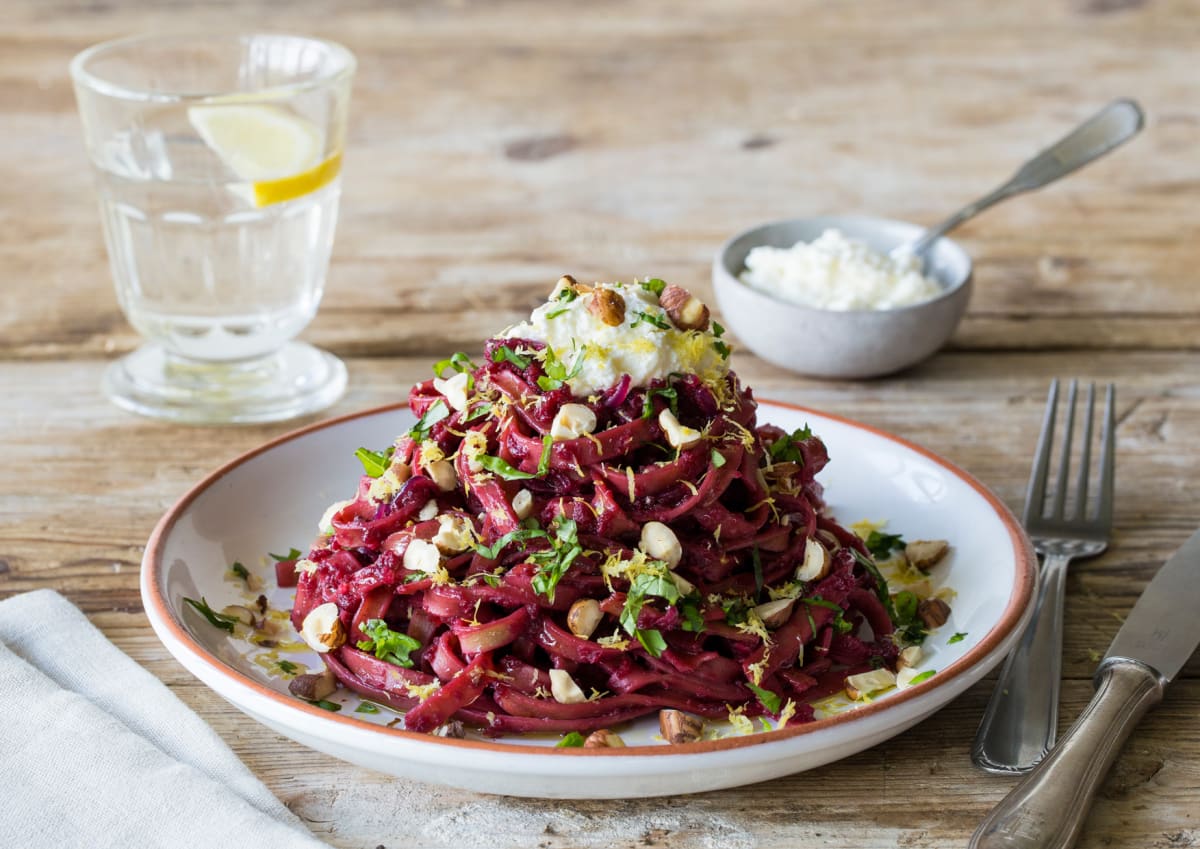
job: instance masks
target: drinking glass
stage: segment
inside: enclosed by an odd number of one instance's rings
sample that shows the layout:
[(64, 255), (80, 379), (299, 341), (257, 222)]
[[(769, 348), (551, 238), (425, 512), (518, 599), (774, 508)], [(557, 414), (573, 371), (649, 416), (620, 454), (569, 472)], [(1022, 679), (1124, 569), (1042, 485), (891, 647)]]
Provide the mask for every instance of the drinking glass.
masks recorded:
[(344, 46), (318, 39), (276, 34), (208, 34), (134, 37), (96, 45), (75, 56), (70, 67), (99, 198), (102, 223), (119, 305), (134, 328), (148, 341), (108, 367), (102, 390), (118, 405), (145, 415), (192, 423), (278, 421), (325, 408), (343, 394), (346, 368), (335, 356), (293, 339), (314, 317), (324, 289), (337, 215), (348, 106), (356, 59)]

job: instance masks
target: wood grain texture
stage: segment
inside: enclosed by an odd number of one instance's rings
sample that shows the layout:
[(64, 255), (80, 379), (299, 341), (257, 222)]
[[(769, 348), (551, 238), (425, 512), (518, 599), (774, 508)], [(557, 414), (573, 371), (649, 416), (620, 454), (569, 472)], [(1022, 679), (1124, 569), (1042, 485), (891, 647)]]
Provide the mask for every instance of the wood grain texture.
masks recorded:
[[(758, 394), (856, 418), (927, 446), (977, 475), (1014, 509), (1020, 504), (1047, 382), (1061, 375), (1119, 384), (1117, 532), (1108, 554), (1069, 573), (1062, 722), (1067, 724), (1089, 699), (1091, 671), (1147, 580), (1200, 519), (1200, 221), (1195, 214), (1200, 164), (1194, 154), (1200, 127), (1200, 6), (1192, 0), (1074, 0), (903, 4), (693, 0), (552, 5), (526, 0), (388, 3), (377, 0), (220, 3), (196, 6), (163, 0), (111, 3), (9, 1), (0, 40), (0, 376), (0, 597), (47, 586), (67, 594), (114, 640), (210, 722), (260, 777), (322, 837), (337, 847), (740, 847), (818, 845), (859, 849), (959, 846), (1011, 783), (973, 770), (966, 753), (992, 685), (985, 681), (913, 731), (840, 763), (764, 785), (676, 799), (568, 803), (510, 800), (393, 780), (305, 749), (248, 720), (176, 665), (148, 629), (136, 587), (142, 547), (158, 515), (209, 469), (295, 425), (186, 429), (135, 418), (112, 408), (97, 391), (105, 361), (138, 344), (114, 298), (65, 63), (83, 45), (122, 33), (225, 25), (313, 32), (345, 42), (359, 57), (339, 230), (325, 303), (304, 337), (350, 358), (351, 389), (331, 414), (399, 400), (434, 360), (456, 349), (478, 351), (481, 339), (525, 313), (561, 272), (607, 278), (659, 274), (709, 297), (708, 262), (722, 239), (764, 219), (830, 212), (867, 212), (928, 223), (1003, 179), (1021, 161), (1114, 96), (1137, 96), (1148, 111), (1147, 130), (1124, 150), (1036, 196), (1009, 201), (958, 234), (976, 261), (976, 295), (947, 352), (900, 376), (869, 382), (810, 382), (738, 353), (734, 365)], [(1087, 848), (1200, 846), (1200, 658), (1193, 658), (1161, 706), (1138, 728), (1106, 784), (1079, 845)]]

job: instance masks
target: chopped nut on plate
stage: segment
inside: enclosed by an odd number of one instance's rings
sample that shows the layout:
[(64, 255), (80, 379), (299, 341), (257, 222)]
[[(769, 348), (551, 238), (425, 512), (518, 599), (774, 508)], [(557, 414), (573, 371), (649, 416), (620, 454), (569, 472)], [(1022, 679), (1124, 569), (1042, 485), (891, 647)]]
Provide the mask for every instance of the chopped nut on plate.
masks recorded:
[(583, 743), (584, 748), (624, 748), (625, 744), (622, 738), (618, 735), (606, 729), (598, 729), (588, 736)]
[(680, 744), (693, 742), (699, 739), (703, 731), (703, 723), (700, 718), (675, 709), (666, 709), (659, 712), (660, 729), (662, 736), (669, 744)]
[(951, 614), (951, 607), (944, 601), (937, 598), (931, 598), (920, 602), (917, 612), (920, 619), (928, 629), (933, 629), (945, 624)]
[(916, 540), (908, 543), (905, 549), (905, 556), (909, 564), (919, 570), (925, 572), (941, 561), (948, 551), (949, 545), (946, 540)]
[(321, 673), (300, 675), (292, 679), (288, 685), (289, 692), (298, 697), (310, 701), (318, 701), (332, 694), (336, 688), (336, 679), (329, 668), (325, 668)]
[(660, 296), (660, 303), (675, 326), (682, 330), (707, 330), (709, 323), (709, 311), (706, 305), (684, 288), (673, 284), (668, 284)]

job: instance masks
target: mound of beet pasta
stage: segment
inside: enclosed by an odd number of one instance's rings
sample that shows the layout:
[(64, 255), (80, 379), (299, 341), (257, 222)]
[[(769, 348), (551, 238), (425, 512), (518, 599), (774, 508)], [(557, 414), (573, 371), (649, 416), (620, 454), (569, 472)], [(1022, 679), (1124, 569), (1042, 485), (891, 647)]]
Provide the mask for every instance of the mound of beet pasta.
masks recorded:
[[(485, 343), (481, 364), (460, 353), (434, 366), (435, 377), (413, 386), (408, 402), (419, 421), (383, 450), (359, 450), (365, 471), (353, 499), (331, 506), (314, 547), (300, 561), (292, 622), (342, 685), (405, 713), (405, 728), (430, 733), (455, 720), (491, 733), (543, 731), (591, 733), (594, 745), (621, 745), (613, 727), (642, 715), (662, 712), (664, 735), (674, 743), (696, 738), (701, 718), (773, 716), (779, 725), (812, 720), (811, 700), (842, 690), (855, 675), (895, 669), (902, 650), (922, 634), (914, 612), (898, 609), (864, 542), (824, 513), (818, 474), (828, 461), (825, 445), (806, 428), (790, 433), (757, 421), (754, 396), (728, 367), (729, 350), (703, 304), (683, 289), (658, 282), (583, 285), (566, 276), (530, 320)], [(922, 618), (939, 612), (926, 603)]]

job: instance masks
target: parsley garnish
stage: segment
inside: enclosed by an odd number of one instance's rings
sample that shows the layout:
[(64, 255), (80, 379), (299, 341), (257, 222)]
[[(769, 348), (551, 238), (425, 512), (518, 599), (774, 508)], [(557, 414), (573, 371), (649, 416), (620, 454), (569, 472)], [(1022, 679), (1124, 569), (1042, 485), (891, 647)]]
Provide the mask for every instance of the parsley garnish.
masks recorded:
[(927, 634), (923, 623), (918, 616), (919, 600), (915, 594), (906, 590), (897, 593), (891, 597), (892, 607), (892, 618), (900, 632), (901, 637), (909, 643), (918, 644), (924, 641)]
[(700, 612), (698, 599), (694, 597), (689, 597), (681, 600), (679, 607), (684, 618), (684, 622), (681, 625), (682, 630), (698, 633), (704, 631), (705, 627), (704, 620)]
[(450, 415), (450, 411), (443, 399), (437, 399), (424, 413), (413, 427), (408, 431), (408, 435), (418, 442), (426, 439), (434, 425)]
[(662, 652), (667, 649), (667, 644), (661, 633), (655, 629), (635, 629), (634, 636), (651, 656), (656, 658), (661, 656)]
[(548, 472), (552, 454), (553, 437), (549, 434), (543, 435), (542, 446), (542, 453), (539, 459), (537, 471), (537, 477), (545, 476)]
[(633, 578), (619, 620), (620, 625), (630, 634), (636, 636), (637, 632), (637, 620), (647, 596), (655, 596), (663, 598), (670, 604), (675, 604), (680, 598), (678, 588), (670, 577), (665, 574), (642, 573)]
[(530, 363), (530, 359), (517, 353), (508, 346), (502, 346), (493, 351), (491, 358), (494, 363), (508, 362), (522, 370), (528, 367)]
[(927, 680), (936, 674), (936, 670), (928, 670), (917, 675), (910, 680), (908, 686), (913, 686)]
[(752, 682), (746, 681), (746, 685), (756, 696), (762, 705), (773, 715), (778, 715), (781, 708), (781, 699), (779, 695), (756, 685)]
[(235, 561), (230, 567), (230, 572), (243, 581), (247, 581), (250, 576), (248, 571), (242, 563)]
[(462, 420), (464, 424), (468, 423), (491, 413), (493, 405), (489, 402), (484, 402), (475, 406)]
[(711, 452), (711, 463), (714, 468), (721, 468), (727, 463), (726, 459), (715, 447)]
[(569, 308), (564, 307), (546, 314), (547, 320), (551, 320), (556, 318), (569, 311)]
[(718, 339), (713, 342), (713, 347), (714, 349), (722, 359), (726, 360), (730, 357), (732, 350), (728, 344)]
[(376, 657), (392, 664), (407, 668), (413, 667), (414, 663), (409, 654), (421, 647), (421, 643), (413, 637), (390, 630), (383, 619), (370, 619), (359, 628), (371, 639), (356, 642), (360, 650), (373, 652)]
[(633, 328), (644, 322), (662, 330), (669, 330), (671, 326), (670, 322), (660, 316), (656, 316), (641, 310), (634, 310), (633, 313), (635, 319), (630, 326)]
[[(801, 599), (801, 603), (808, 605), (823, 607), (835, 611), (835, 616), (831, 623), (836, 631), (843, 634), (848, 633), (853, 630), (854, 625), (844, 618), (845, 611), (841, 606), (818, 597), (807, 597)], [(810, 622), (810, 627), (815, 631), (815, 624), (811, 618), (811, 614), (809, 614)]]
[(663, 280), (656, 278), (652, 278), (640, 283), (641, 287), (659, 297), (661, 296), (667, 284)]
[(565, 286), (560, 289), (555, 297), (557, 300), (565, 303), (569, 303), (575, 300), (578, 296), (578, 292), (569, 286)]
[(715, 337), (719, 338), (725, 333), (725, 328), (717, 322), (713, 320), (712, 325), (712, 332)]
[(790, 462), (803, 463), (803, 457), (797, 444), (812, 438), (811, 428), (806, 424), (803, 428), (799, 428), (790, 434), (785, 434), (770, 445), (768, 450), (772, 463), (779, 462)]
[(211, 625), (232, 634), (234, 630), (234, 625), (239, 621), (234, 617), (214, 612), (203, 596), (199, 602), (190, 598), (185, 597), (182, 599), (200, 613)]
[(887, 559), (893, 550), (904, 547), (906, 544), (900, 534), (885, 534), (872, 529), (865, 542), (867, 548), (877, 559)]
[(504, 534), (490, 547), (475, 545), (476, 552), (486, 559), (495, 560), (506, 546), (515, 541), (522, 541), (537, 538), (548, 538), (548, 534), (542, 530), (534, 528), (524, 528)]
[(361, 447), (355, 451), (355, 456), (362, 464), (365, 474), (372, 478), (379, 478), (385, 473), (390, 464), (394, 448), (390, 446), (383, 453), (377, 452)]
[(309, 703), (324, 710), (332, 712), (336, 712), (342, 710), (342, 705), (338, 703), (321, 699), (323, 700), (311, 701)]
[(585, 743), (585, 738), (580, 732), (571, 732), (563, 736), (559, 742), (555, 744), (555, 748), (570, 747), (583, 747)]
[(293, 547), (289, 549), (288, 553), (284, 555), (279, 555), (272, 553), (268, 553), (269, 556), (278, 562), (282, 562), (299, 559), (303, 556), (301, 551)]
[(355, 709), (354, 713), (371, 714), (377, 714), (381, 711), (377, 706), (369, 702), (363, 701)]
[(578, 541), (578, 531), (576, 521), (569, 519), (561, 519), (555, 528), (555, 537), (547, 537), (551, 545), (551, 549), (530, 553), (529, 560), (539, 565), (530, 583), (534, 591), (544, 596), (553, 604), (557, 584), (566, 573), (572, 563), (582, 552), (582, 548)]
[(290, 661), (286, 660), (280, 660), (275, 664), (279, 670), (285, 674), (295, 674), (298, 670), (298, 666)]
[(673, 414), (678, 414), (678, 391), (673, 387), (651, 389), (647, 390), (644, 397), (644, 402), (642, 416), (643, 420), (651, 417), (653, 413), (654, 407), (652, 400), (655, 395), (666, 399)]
[(559, 389), (568, 381), (578, 375), (581, 370), (586, 354), (586, 350), (576, 357), (572, 369), (568, 372), (566, 364), (558, 359), (552, 348), (547, 346), (544, 350), (545, 356), (542, 365), (545, 374), (537, 379), (538, 386), (544, 391), (551, 391)]
[(501, 458), (482, 454), (475, 457), (476, 461), (486, 470), (495, 474), (506, 480), (520, 480), (536, 478), (538, 474), (525, 472), (515, 468)]
[(443, 378), (446, 369), (451, 368), (460, 373), (473, 371), (477, 368), (465, 352), (455, 352), (450, 358), (435, 363), (433, 367), (433, 372), (439, 379)]
[(967, 632), (957, 632), (947, 640), (947, 644), (954, 644), (960, 642), (968, 636)]

